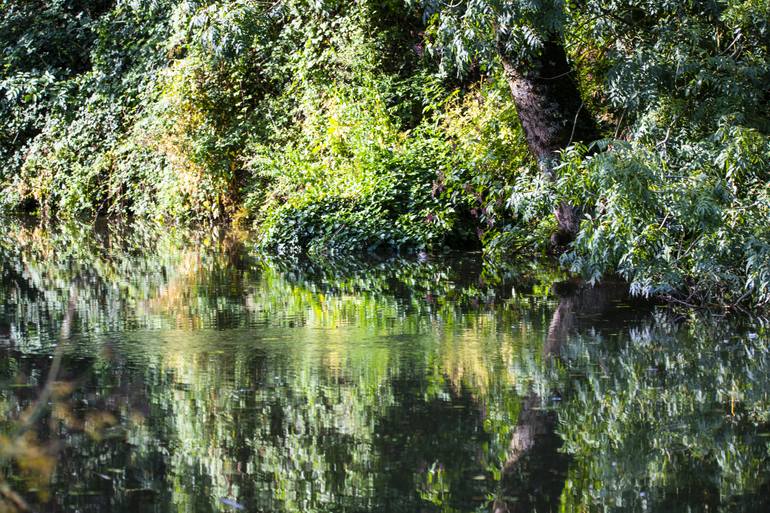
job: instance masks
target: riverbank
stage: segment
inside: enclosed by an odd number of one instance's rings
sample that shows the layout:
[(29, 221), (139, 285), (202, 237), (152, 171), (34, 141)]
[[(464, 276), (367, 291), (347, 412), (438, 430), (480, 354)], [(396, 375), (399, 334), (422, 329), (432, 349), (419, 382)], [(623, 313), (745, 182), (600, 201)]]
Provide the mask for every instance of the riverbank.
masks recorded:
[(770, 306), (770, 137), (766, 84), (770, 81), (770, 46), (763, 2), (731, 0), (714, 4), (664, 2), (645, 14), (619, 4), (614, 17), (598, 2), (509, 13), (518, 3), (482, 3), (445, 8), (427, 2), (353, 2), (288, 0), (271, 4), (230, 1), (81, 2), (33, 3), (12, 0), (2, 7), (0, 42), (6, 50), (0, 58), (0, 209), (33, 212), (45, 219), (128, 219), (165, 227), (237, 227), (254, 233), (261, 252), (322, 260), (352, 255), (441, 253), (448, 249), (479, 249), (490, 263), (548, 253), (553, 240), (560, 244), (561, 266), (592, 284), (609, 275), (625, 279), (636, 296), (670, 298), (689, 305), (757, 311)]

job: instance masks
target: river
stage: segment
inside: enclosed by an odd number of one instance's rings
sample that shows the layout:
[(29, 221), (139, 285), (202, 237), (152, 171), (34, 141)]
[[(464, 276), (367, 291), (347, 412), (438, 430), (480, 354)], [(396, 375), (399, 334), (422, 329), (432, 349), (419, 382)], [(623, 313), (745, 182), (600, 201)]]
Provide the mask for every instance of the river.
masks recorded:
[(714, 314), (679, 311), (627, 297), (624, 285), (610, 281), (591, 289), (545, 263), (522, 262), (503, 268), (484, 267), (478, 254), (412, 259), (334, 262), (276, 261), (257, 254), (248, 240), (224, 235), (106, 229), (67, 225), (52, 229), (13, 220), (0, 240), (0, 511), (113, 512), (423, 512), (750, 511), (770, 509), (770, 337), (762, 319), (730, 319)]

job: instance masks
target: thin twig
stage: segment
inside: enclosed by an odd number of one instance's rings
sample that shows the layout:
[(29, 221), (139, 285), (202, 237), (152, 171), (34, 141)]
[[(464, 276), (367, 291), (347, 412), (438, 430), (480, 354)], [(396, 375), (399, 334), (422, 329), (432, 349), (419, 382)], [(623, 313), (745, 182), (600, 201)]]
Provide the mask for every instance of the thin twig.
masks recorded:
[(23, 497), (22, 497), (12, 489), (5, 482), (0, 485), (0, 495), (4, 500), (4, 502), (10, 502), (16, 510), (26, 513), (33, 513), (34, 511), (28, 504)]
[(582, 101), (578, 110), (577, 110), (573, 124), (571, 135), (568, 143), (567, 146), (570, 146), (573, 140), (575, 134), (576, 128), (577, 123), (579, 115), (583, 107), (584, 103)]

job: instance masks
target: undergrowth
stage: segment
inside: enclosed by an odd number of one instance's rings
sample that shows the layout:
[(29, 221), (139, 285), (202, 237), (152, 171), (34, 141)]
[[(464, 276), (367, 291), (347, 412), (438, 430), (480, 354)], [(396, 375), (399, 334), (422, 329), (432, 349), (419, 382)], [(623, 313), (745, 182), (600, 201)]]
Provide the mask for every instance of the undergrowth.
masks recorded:
[[(594, 282), (613, 274), (628, 280), (634, 294), (664, 296), (683, 303), (762, 308), (770, 304), (770, 175), (770, 121), (767, 111), (769, 12), (767, 0), (721, 0), (717, 2), (573, 2), (530, 24), (535, 8), (508, 12), (520, 3), (479, 2), (446, 7), (415, 1), (362, 2), (289, 0), (273, 2), (191, 0), (7, 2), (0, 3), (0, 38), (3, 48), (0, 78), (0, 202), (5, 210), (31, 210), (46, 218), (124, 217), (165, 225), (208, 227), (229, 224), (254, 231), (261, 251), (323, 259), (355, 254), (437, 252), (448, 248), (481, 250), (490, 262), (546, 251), (555, 226), (553, 206), (567, 201), (579, 208), (581, 223), (577, 238), (560, 256), (565, 267)], [(561, 30), (588, 109), (606, 138), (590, 145), (576, 144), (562, 152), (557, 181), (543, 177), (530, 157), (506, 79), (491, 47), (496, 15), (510, 16), (512, 43), (536, 51), (545, 30)]]

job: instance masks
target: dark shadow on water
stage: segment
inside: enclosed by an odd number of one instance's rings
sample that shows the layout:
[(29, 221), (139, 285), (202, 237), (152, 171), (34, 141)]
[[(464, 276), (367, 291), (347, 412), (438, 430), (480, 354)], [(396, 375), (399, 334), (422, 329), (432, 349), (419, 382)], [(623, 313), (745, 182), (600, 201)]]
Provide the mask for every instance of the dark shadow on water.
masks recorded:
[[(558, 420), (557, 405), (568, 392), (556, 388), (549, 391), (550, 397), (541, 397), (536, 391), (523, 398), (517, 424), (513, 432), (507, 457), (503, 466), (499, 494), (492, 507), (493, 513), (542, 512), (560, 511), (560, 498), (563, 492), (570, 460), (562, 450), (562, 439), (556, 432)], [(559, 296), (559, 302), (551, 318), (542, 352), (545, 361), (559, 359), (562, 348), (576, 330), (595, 325), (596, 320), (611, 319), (610, 323), (601, 327), (605, 330), (623, 326), (632, 318), (637, 319), (651, 306), (647, 302), (631, 301), (627, 284), (609, 280), (593, 286), (573, 280), (554, 284), (554, 292)], [(635, 302), (634, 308), (628, 308)]]

